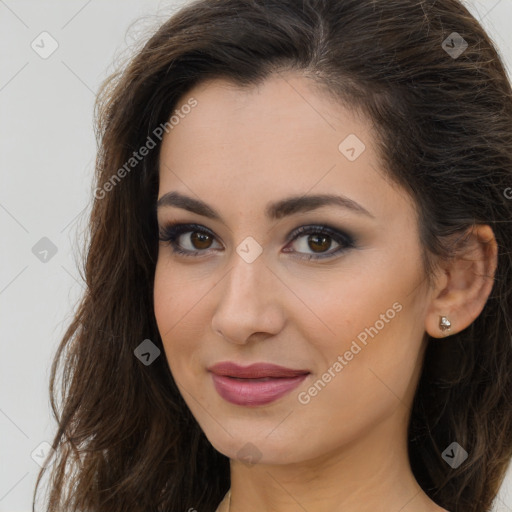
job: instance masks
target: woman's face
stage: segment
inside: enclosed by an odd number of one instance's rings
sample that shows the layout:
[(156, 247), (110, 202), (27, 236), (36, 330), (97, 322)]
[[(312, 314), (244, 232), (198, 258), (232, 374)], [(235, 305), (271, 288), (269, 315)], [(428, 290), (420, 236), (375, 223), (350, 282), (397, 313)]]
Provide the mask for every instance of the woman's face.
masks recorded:
[[(417, 222), (413, 204), (406, 194), (382, 177), (370, 123), (326, 97), (306, 79), (292, 73), (267, 79), (261, 86), (244, 90), (220, 79), (200, 84), (176, 107), (182, 115), (165, 136), (161, 148), (158, 220), (161, 231), (171, 224), (192, 224), (176, 234), (175, 245), (192, 256), (176, 253), (168, 242), (160, 242), (154, 287), (155, 314), (170, 369), (187, 405), (214, 447), (230, 458), (270, 464), (300, 462), (343, 449), (369, 436), (378, 444), (404, 446), (409, 410), (421, 368), (429, 293), (422, 268)], [(216, 376), (208, 369), (219, 362), (232, 362), (243, 367), (256, 363), (268, 363), (303, 372), (295, 377), (280, 373), (240, 374), (244, 379)], [(197, 102), (196, 107), (180, 109), (192, 96)], [(340, 196), (331, 202), (309, 197)]]

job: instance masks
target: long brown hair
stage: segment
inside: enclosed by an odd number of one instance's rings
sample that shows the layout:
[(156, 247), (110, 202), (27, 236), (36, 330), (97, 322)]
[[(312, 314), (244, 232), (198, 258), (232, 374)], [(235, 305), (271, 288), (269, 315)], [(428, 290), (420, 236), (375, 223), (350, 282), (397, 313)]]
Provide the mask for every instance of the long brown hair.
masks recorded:
[[(104, 82), (96, 103), (98, 147), (94, 200), (83, 272), (87, 289), (54, 358), (50, 386), (51, 405), (58, 423), (53, 464), (40, 472), (34, 492), (34, 501), (43, 475), (48, 471), (48, 511), (136, 512), (189, 510), (214, 511), (229, 487), (229, 459), (213, 449), (183, 401), (163, 356), (146, 367), (133, 352), (147, 338), (164, 352), (153, 310), (153, 285), (158, 246), (158, 231), (155, 206), (158, 190), (159, 141), (147, 155), (126, 167), (133, 155), (171, 117), (178, 100), (201, 81), (222, 76), (241, 86), (251, 86), (282, 70), (294, 70), (314, 80), (337, 100), (363, 112), (373, 122), (384, 173), (409, 193), (418, 207), (426, 276), (430, 276), (436, 258), (452, 255), (448, 239), (478, 223), (491, 225), (499, 248), (494, 286), (483, 311), (469, 327), (440, 342), (430, 338), (413, 406), (408, 437), (410, 462), (419, 484), (434, 501), (452, 512), (488, 512), (502, 482), (512, 453), (512, 91), (499, 55), (488, 35), (459, 0), (200, 0), (185, 6), (165, 22), (126, 66)], [(455, 440), (469, 453), (468, 459), (455, 470), (443, 460), (442, 452)], [(457, 32), (468, 44), (459, 56), (447, 51), (461, 41), (453, 32)], [(59, 404), (57, 401), (57, 369), (62, 368)]]

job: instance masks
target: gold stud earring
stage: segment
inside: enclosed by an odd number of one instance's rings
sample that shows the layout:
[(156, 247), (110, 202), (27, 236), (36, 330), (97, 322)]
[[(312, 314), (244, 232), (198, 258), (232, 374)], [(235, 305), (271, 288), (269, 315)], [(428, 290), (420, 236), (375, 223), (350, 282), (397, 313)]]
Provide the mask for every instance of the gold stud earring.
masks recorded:
[(440, 316), (439, 326), (440, 330), (444, 333), (447, 333), (451, 328), (451, 323), (448, 319), (448, 318), (444, 316)]

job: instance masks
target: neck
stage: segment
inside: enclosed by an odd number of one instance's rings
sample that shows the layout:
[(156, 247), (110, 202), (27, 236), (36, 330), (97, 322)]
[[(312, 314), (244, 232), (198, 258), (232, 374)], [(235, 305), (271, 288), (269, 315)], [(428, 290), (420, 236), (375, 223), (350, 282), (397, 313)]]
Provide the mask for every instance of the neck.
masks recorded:
[[(305, 461), (268, 464), (263, 456), (261, 462), (250, 466), (240, 461), (231, 459), (231, 503), (230, 512), (258, 512), (262, 510), (272, 510), (276, 512), (295, 512), (300, 509), (318, 512), (388, 512), (395, 509), (404, 512), (440, 512), (444, 510), (428, 498), (415, 479), (409, 464), (405, 430), (400, 438), (396, 431), (396, 419), (388, 418), (379, 427), (334, 452)], [(398, 438), (405, 440), (399, 445), (386, 441)], [(397, 409), (403, 409), (404, 405), (399, 405)]]

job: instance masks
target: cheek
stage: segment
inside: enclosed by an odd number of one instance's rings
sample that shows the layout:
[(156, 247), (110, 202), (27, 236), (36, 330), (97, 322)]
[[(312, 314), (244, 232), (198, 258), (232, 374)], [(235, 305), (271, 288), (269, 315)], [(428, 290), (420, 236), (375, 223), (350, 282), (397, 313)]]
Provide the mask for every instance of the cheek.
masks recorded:
[(177, 313), (177, 308), (181, 302), (177, 300), (176, 288), (178, 284), (173, 274), (167, 266), (162, 261), (160, 256), (156, 266), (155, 272), (153, 296), (155, 317), (161, 337), (165, 340), (165, 334), (172, 326), (173, 321)]
[(320, 272), (310, 278), (306, 275), (294, 277), (289, 286), (301, 302), (296, 299), (294, 295), (290, 294), (290, 305), (294, 304), (296, 317), (305, 328), (310, 330), (305, 339), (316, 339), (324, 347), (342, 348), (343, 343), (355, 337), (380, 319), (380, 315), (389, 312), (388, 316), (393, 319), (397, 316), (396, 312), (397, 306), (393, 310), (393, 303), (400, 302), (404, 308), (413, 279), (414, 269), (402, 268), (401, 272), (390, 267), (389, 263), (382, 264), (367, 257), (357, 255), (351, 261), (346, 263), (340, 271)]
[(154, 290), (154, 309), (156, 321), (168, 362), (172, 373), (176, 377), (185, 372), (196, 374), (201, 365), (198, 359), (201, 342), (205, 337), (211, 320), (207, 318), (208, 313), (204, 309), (205, 302), (215, 283), (207, 276), (193, 276), (164, 259), (158, 261), (155, 271)]
[(346, 274), (337, 276), (336, 286), (330, 283), (326, 301), (319, 305), (319, 310), (325, 312), (323, 318), (338, 335), (338, 340), (329, 347), (323, 345), (322, 349), (328, 356), (327, 366), (321, 373), (334, 365), (340, 355), (342, 359), (334, 370), (335, 377), (311, 401), (311, 408), (320, 421), (329, 421), (329, 414), (336, 416), (335, 424), (347, 424), (347, 435), (355, 435), (365, 424), (369, 425), (388, 415), (403, 403), (407, 403), (414, 386), (417, 373), (421, 368), (421, 345), (423, 337), (423, 311), (425, 304), (425, 282), (419, 250), (413, 237), (402, 237), (400, 247), (390, 243), (381, 250), (372, 250), (362, 254)]
[(155, 272), (154, 291), (154, 305), (155, 317), (166, 355), (173, 374), (175, 373), (173, 363), (180, 354), (187, 349), (187, 345), (182, 341), (184, 337), (180, 335), (184, 329), (183, 325), (188, 313), (191, 311), (191, 303), (192, 299), (190, 290), (180, 278), (180, 274), (168, 264), (159, 259)]
[(309, 341), (311, 353), (318, 363), (316, 368), (320, 375), (335, 364), (339, 356), (344, 357), (343, 370), (346, 379), (353, 378), (363, 381), (370, 386), (375, 385), (376, 377), (369, 369), (374, 369), (390, 380), (399, 379), (399, 388), (404, 388), (415, 367), (423, 333), (422, 314), (423, 310), (422, 293), (423, 272), (412, 256), (408, 261), (397, 256), (383, 254), (379, 255), (373, 254), (372, 258), (358, 257), (344, 267), (343, 272), (320, 275), (315, 279), (297, 278), (292, 287), (299, 297), (308, 298), (304, 301), (308, 307), (301, 306), (298, 324), (303, 338)]
[[(304, 415), (301, 421), (309, 436), (321, 445), (337, 438), (347, 440), (358, 437), (361, 432), (395, 410), (410, 391), (412, 381), (420, 363), (418, 359), (422, 331), (418, 327), (418, 310), (404, 282), (398, 282), (387, 274), (380, 278), (370, 273), (363, 281), (355, 280), (345, 281), (345, 287), (333, 289), (324, 295), (318, 294), (309, 295), (323, 322), (329, 326), (328, 332), (317, 319), (308, 327), (302, 324), (306, 332), (301, 333), (314, 345), (313, 357), (316, 361), (314, 378), (298, 390), (299, 412)], [(403, 275), (404, 280), (411, 285), (411, 276)], [(316, 430), (318, 425), (326, 425), (321, 432)]]
[[(194, 313), (194, 309), (200, 299), (208, 290), (209, 284), (200, 278), (192, 279), (189, 273), (183, 271), (164, 256), (159, 256), (155, 271), (154, 288), (154, 305), (155, 315), (162, 338), (177, 330), (182, 330)], [(160, 249), (161, 252), (168, 249)]]

